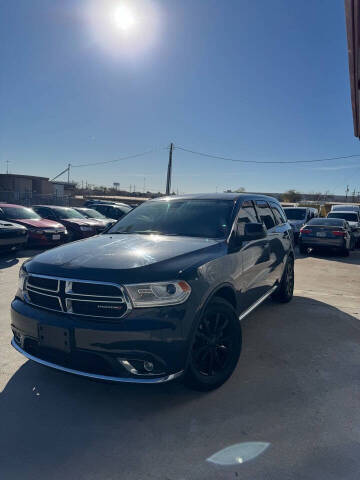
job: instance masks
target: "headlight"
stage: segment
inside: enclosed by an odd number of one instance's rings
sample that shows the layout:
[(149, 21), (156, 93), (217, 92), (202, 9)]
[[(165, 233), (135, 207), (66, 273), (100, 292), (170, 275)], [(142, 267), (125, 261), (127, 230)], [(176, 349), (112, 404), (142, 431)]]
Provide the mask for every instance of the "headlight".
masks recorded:
[(83, 231), (92, 231), (93, 229), (92, 227), (88, 226), (80, 226), (80, 230)]
[(27, 276), (27, 274), (23, 268), (21, 267), (19, 271), (18, 285), (18, 289), (16, 295), (18, 297), (24, 300), (24, 291), (25, 283)]
[(191, 287), (186, 281), (171, 281), (167, 282), (161, 282), (145, 284), (124, 285), (132, 301), (134, 307), (145, 307), (164, 306), (180, 304), (187, 300), (191, 292)]

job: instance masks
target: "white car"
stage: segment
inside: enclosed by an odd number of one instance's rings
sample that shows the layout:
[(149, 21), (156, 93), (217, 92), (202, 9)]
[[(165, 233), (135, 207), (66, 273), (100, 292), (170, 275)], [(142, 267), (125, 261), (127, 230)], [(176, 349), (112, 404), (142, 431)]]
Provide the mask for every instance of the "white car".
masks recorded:
[(355, 246), (360, 247), (360, 212), (355, 210), (348, 210), (344, 211), (332, 210), (327, 216), (327, 218), (339, 218), (347, 221), (351, 229), (351, 231), (354, 241)]

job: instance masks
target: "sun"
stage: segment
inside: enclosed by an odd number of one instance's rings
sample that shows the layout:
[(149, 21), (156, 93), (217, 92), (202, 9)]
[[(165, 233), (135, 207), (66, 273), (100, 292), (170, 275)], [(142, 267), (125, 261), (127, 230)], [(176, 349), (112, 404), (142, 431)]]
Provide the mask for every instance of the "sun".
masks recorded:
[(112, 14), (113, 24), (120, 30), (124, 32), (130, 32), (136, 28), (137, 20), (136, 15), (133, 9), (129, 6), (125, 4), (121, 4), (115, 8)]

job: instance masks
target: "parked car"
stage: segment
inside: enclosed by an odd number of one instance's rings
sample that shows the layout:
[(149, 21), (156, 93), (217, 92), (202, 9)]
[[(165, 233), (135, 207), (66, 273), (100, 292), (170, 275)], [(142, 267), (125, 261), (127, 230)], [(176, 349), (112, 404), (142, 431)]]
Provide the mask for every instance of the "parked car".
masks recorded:
[(38, 205), (33, 207), (36, 212), (43, 218), (59, 222), (66, 227), (68, 234), (68, 240), (69, 242), (80, 239), (86, 238), (98, 234), (98, 226), (97, 222), (87, 218), (72, 208), (68, 207), (54, 206), (42, 205)]
[(80, 213), (85, 217), (91, 219), (95, 221), (99, 224), (99, 229), (98, 231), (100, 232), (117, 222), (113, 219), (111, 219), (106, 217), (102, 214), (96, 210), (91, 208), (78, 207), (74, 207), (74, 209)]
[(327, 216), (327, 218), (339, 218), (347, 221), (350, 226), (353, 239), (356, 246), (360, 246), (360, 212), (355, 211), (339, 211), (335, 210), (330, 212)]
[(161, 198), (144, 203), (117, 222), (107, 233), (43, 253), (24, 263), (20, 271), (19, 289), (12, 304), (12, 345), (27, 358), (56, 369), (88, 377), (119, 382), (159, 383), (182, 377), (187, 385), (200, 390), (216, 389), (229, 378), (236, 366), (241, 352), (242, 340), (240, 321), (270, 296), (281, 303), (292, 299), (294, 280), (294, 253), (290, 236), (291, 228), (278, 201), (268, 196), (245, 194), (213, 194)]
[(346, 205), (332, 205), (331, 210), (331, 212), (336, 211), (342, 211), (340, 212), (349, 211), (354, 211), (360, 213), (360, 206), (358, 205), (344, 204)]
[(318, 216), (317, 210), (312, 208), (304, 207), (291, 207), (287, 208), (284, 208), (285, 213), (288, 220), (292, 228), (295, 242), (297, 242), (299, 237), (300, 229), (312, 218)]
[(85, 201), (84, 206), (85, 207), (92, 207), (93, 204), (97, 204), (114, 205), (125, 205), (126, 207), (126, 204), (108, 200), (94, 199), (89, 199)]
[(14, 251), (25, 246), (28, 240), (28, 232), (27, 228), (21, 225), (16, 224), (5, 221), (0, 221), (0, 252), (9, 251)]
[(28, 208), (20, 205), (8, 204), (0, 204), (0, 220), (10, 221), (25, 226), (28, 230), (28, 244), (31, 246), (56, 246), (67, 240), (67, 231), (65, 227), (55, 219), (51, 220), (45, 219), (43, 218), (31, 208)]
[(347, 221), (342, 219), (330, 217), (331, 218), (315, 218), (311, 220), (304, 226), (300, 229), (299, 244), (300, 253), (305, 254), (307, 253), (309, 248), (318, 249), (331, 248), (337, 250), (345, 256), (349, 256), (350, 251), (353, 246), (353, 241), (350, 227)]
[(111, 205), (97, 204), (93, 204), (91, 208), (96, 210), (108, 218), (115, 220), (118, 220), (131, 211), (133, 209), (129, 206), (124, 204), (125, 205)]

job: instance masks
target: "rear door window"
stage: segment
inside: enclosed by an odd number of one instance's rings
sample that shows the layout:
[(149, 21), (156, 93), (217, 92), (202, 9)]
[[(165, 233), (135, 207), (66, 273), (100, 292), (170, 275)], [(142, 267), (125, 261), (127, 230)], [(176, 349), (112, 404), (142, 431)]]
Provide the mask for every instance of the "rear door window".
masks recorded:
[(275, 222), (274, 217), (270, 208), (266, 201), (261, 200), (257, 200), (256, 203), (256, 208), (260, 219), (264, 224), (268, 230), (274, 227), (275, 226)]

